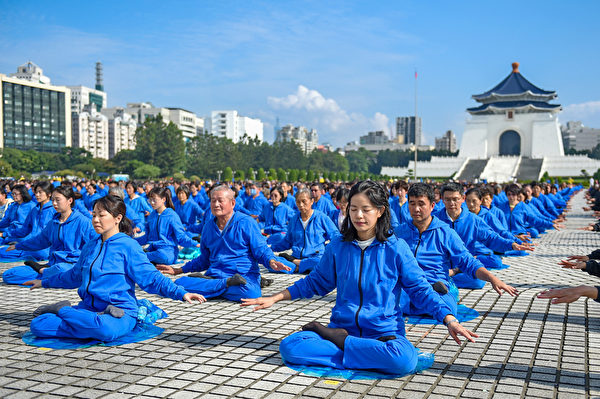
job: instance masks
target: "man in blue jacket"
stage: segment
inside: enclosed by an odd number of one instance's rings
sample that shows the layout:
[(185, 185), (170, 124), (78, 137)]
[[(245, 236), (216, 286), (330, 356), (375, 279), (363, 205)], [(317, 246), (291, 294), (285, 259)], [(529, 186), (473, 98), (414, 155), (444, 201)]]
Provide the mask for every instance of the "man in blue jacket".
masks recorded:
[(471, 254), (476, 257), (486, 268), (502, 268), (502, 262), (499, 256), (493, 254), (493, 251), (503, 253), (512, 250), (533, 250), (533, 247), (527, 244), (522, 244), (513, 239), (507, 239), (494, 232), (481, 218), (467, 210), (463, 210), (462, 205), (466, 199), (461, 186), (456, 183), (446, 183), (441, 190), (442, 199), (445, 207), (435, 214), (441, 220), (449, 225), (452, 229), (456, 231)]
[(337, 209), (331, 200), (324, 196), (324, 191), (322, 183), (311, 183), (310, 190), (314, 201), (312, 208), (320, 211), (326, 214), (329, 218), (333, 217), (335, 212)]
[[(405, 223), (395, 230), (396, 236), (405, 240), (409, 246), (419, 265), (425, 272), (428, 281), (447, 303), (453, 301), (456, 308), (456, 300), (447, 293), (450, 285), (450, 269), (459, 268), (463, 274), (473, 281), (481, 280), (490, 282), (493, 288), (501, 295), (503, 291), (513, 296), (517, 294), (517, 289), (505, 283), (486, 269), (481, 263), (471, 255), (456, 232), (432, 214), (435, 205), (433, 189), (429, 185), (422, 183), (416, 183), (408, 191), (409, 210), (412, 218), (412, 223)], [(404, 303), (404, 310), (406, 314), (423, 314), (422, 310), (409, 303)]]
[(240, 212), (234, 212), (235, 200), (234, 193), (229, 187), (222, 185), (212, 189), (210, 194), (211, 200), (211, 211), (214, 217), (207, 220), (203, 229), (201, 239), (201, 255), (180, 268), (164, 265), (157, 265), (157, 268), (167, 274), (178, 275), (184, 273), (193, 273), (180, 278), (175, 282), (184, 287), (186, 291), (198, 293), (207, 298), (221, 296), (229, 300), (238, 301), (242, 298), (255, 298), (261, 296), (260, 274), (259, 263), (273, 267), (286, 267), (275, 259), (276, 258), (263, 237), (255, 220)]

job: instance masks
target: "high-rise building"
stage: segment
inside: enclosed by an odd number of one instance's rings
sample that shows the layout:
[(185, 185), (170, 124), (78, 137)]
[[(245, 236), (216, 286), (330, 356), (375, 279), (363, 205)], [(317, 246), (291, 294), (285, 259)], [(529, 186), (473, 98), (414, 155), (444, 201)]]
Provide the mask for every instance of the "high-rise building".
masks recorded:
[(299, 145), (305, 154), (309, 154), (318, 147), (318, 135), (316, 129), (309, 130), (303, 126), (294, 127), (293, 125), (289, 124), (282, 127), (278, 132), (275, 142), (289, 142), (293, 141)]
[(406, 117), (396, 117), (396, 132), (398, 137), (402, 136), (404, 139), (402, 144), (412, 144), (421, 145), (422, 135), (422, 122), (420, 117), (410, 116)]
[(221, 137), (225, 137), (228, 138), (234, 142), (239, 142), (245, 135), (252, 139), (256, 138), (261, 141), (263, 141), (263, 131), (264, 127), (263, 122), (258, 119), (240, 116), (236, 110), (228, 110), (224, 111), (211, 111), (210, 123), (206, 123), (209, 129), (210, 134)]
[(68, 86), (71, 91), (71, 108), (72, 112), (77, 113), (82, 112), (85, 105), (94, 104), (96, 111), (100, 111), (107, 106), (107, 94), (102, 91), (79, 85), (80, 86)]
[(137, 125), (137, 123), (130, 114), (126, 113), (123, 107), (116, 107), (112, 108), (106, 108), (101, 111), (103, 115), (107, 117), (108, 121), (109, 147), (109, 158), (114, 157), (120, 150), (134, 150), (136, 145), (135, 136)]
[(84, 106), (82, 112), (72, 114), (73, 138), (73, 147), (83, 148), (90, 152), (94, 158), (109, 159), (109, 126), (107, 117), (97, 111), (95, 104), (89, 104)]
[(448, 130), (443, 136), (435, 139), (435, 149), (439, 151), (443, 151), (456, 152), (457, 150), (457, 142), (456, 137), (452, 131)]
[(368, 132), (368, 134), (360, 137), (359, 143), (362, 145), (369, 144), (384, 144), (388, 142), (389, 140), (388, 136), (386, 135), (384, 131), (375, 131), (373, 132)]
[(2, 96), (0, 103), (0, 148), (5, 147), (26, 150), (32, 149), (37, 151), (58, 152), (63, 148), (71, 146), (71, 108), (70, 91), (67, 87), (50, 85), (50, 79), (43, 75), (41, 68), (31, 62), (19, 67), (18, 72), (9, 77), (0, 73), (0, 92)]
[(585, 150), (591, 150), (600, 143), (600, 129), (587, 127), (583, 125), (581, 121), (569, 121), (565, 126), (561, 126), (561, 131), (564, 149), (574, 149), (578, 151)]

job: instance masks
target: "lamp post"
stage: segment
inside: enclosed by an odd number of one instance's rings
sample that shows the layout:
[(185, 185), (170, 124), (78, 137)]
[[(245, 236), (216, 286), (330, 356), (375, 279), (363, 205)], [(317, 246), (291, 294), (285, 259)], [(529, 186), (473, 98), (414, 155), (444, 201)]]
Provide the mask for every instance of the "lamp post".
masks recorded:
[(218, 178), (218, 182), (222, 181), (221, 180), (221, 178), (222, 170), (217, 170)]
[(256, 179), (256, 177), (257, 171), (255, 170), (252, 171), (253, 177), (253, 181), (257, 180)]

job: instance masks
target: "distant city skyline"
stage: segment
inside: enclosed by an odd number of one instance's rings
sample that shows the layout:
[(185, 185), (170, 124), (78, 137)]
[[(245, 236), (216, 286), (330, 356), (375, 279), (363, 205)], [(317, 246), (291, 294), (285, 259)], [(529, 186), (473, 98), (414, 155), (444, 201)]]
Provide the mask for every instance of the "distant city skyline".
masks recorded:
[[(370, 131), (382, 130), (394, 137), (396, 117), (414, 115), (415, 69), (418, 73), (418, 116), (422, 117), (423, 142), (431, 145), (448, 130), (453, 130), (459, 142), (468, 116), (464, 109), (477, 105), (471, 96), (490, 89), (511, 72), (511, 62), (521, 62), (520, 73), (537, 86), (559, 93), (555, 102), (564, 106), (559, 121), (581, 120), (588, 127), (600, 128), (600, 83), (596, 75), (599, 29), (595, 21), (600, 9), (600, 2), (565, 3), (540, 1), (491, 3), (471, 2), (330, 2), (271, 2), (263, 1), (203, 3), (199, 2), (177, 2), (176, 6), (157, 1), (95, 4), (69, 2), (53, 3), (38, 1), (23, 3), (3, 1), (0, 17), (0, 73), (9, 74), (28, 60), (38, 64), (56, 85), (95, 87), (95, 63), (101, 60), (104, 66), (104, 84), (110, 107), (148, 101), (160, 107), (180, 107), (206, 117), (213, 110), (234, 110), (265, 122), (264, 132), (271, 132), (278, 116), (281, 124), (301, 125), (318, 130), (320, 143), (328, 142), (339, 148)], [(271, 134), (265, 134), (265, 140), (272, 141)]]

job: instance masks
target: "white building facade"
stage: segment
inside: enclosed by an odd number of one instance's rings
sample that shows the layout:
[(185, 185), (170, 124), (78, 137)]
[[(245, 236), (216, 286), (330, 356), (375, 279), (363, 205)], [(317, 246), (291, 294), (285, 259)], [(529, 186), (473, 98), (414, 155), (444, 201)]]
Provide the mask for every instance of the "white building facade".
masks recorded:
[(275, 142), (289, 142), (294, 141), (299, 145), (305, 154), (308, 154), (318, 148), (318, 135), (316, 129), (311, 129), (309, 130), (303, 126), (294, 127), (293, 125), (289, 124), (282, 127), (277, 133)]
[(222, 111), (211, 111), (210, 123), (206, 123), (209, 133), (219, 137), (225, 137), (231, 140), (235, 143), (240, 141), (245, 135), (252, 139), (257, 139), (263, 142), (263, 136), (264, 126), (263, 122), (258, 119), (240, 116), (236, 110), (226, 110)]
[(103, 115), (107, 117), (108, 121), (109, 145), (109, 158), (114, 157), (120, 150), (134, 150), (136, 145), (135, 135), (137, 127), (137, 123), (130, 114), (126, 113), (124, 109), (120, 107), (116, 107), (114, 108), (106, 108), (101, 111)]
[(81, 113), (72, 113), (73, 139), (73, 147), (83, 148), (92, 153), (92, 157), (109, 159), (109, 129), (108, 118), (96, 110), (95, 104), (87, 104), (83, 109)]
[(185, 142), (196, 136), (204, 130), (204, 119), (191, 112), (181, 108), (173, 108), (155, 107), (151, 102), (143, 102), (141, 103), (128, 103), (125, 112), (131, 115), (136, 122), (141, 125), (149, 117), (154, 117), (161, 115), (165, 123), (173, 122), (182, 132)]
[(103, 91), (94, 89), (82, 85), (78, 86), (68, 86), (71, 91), (71, 111), (77, 113), (82, 112), (84, 107), (89, 104), (94, 104), (98, 112), (107, 107), (107, 94)]

